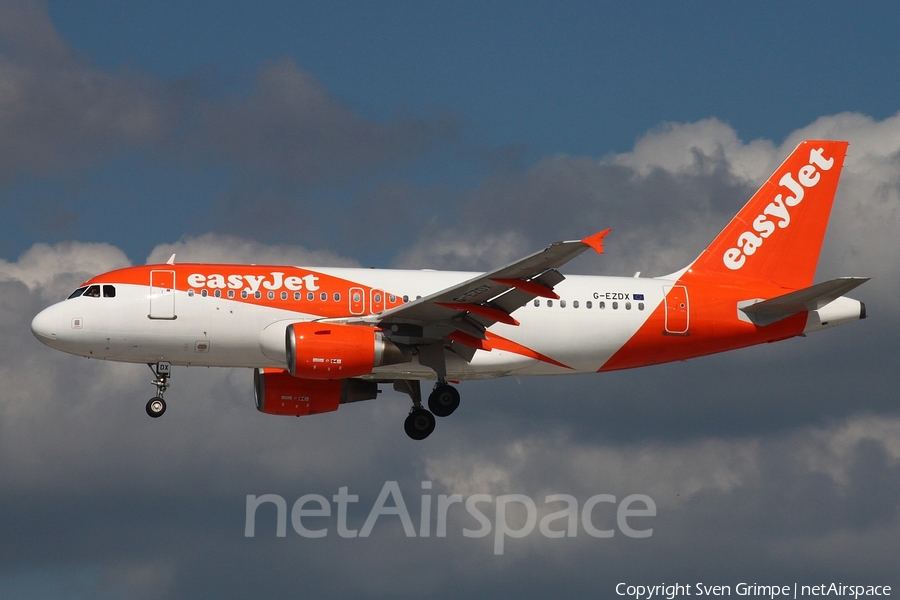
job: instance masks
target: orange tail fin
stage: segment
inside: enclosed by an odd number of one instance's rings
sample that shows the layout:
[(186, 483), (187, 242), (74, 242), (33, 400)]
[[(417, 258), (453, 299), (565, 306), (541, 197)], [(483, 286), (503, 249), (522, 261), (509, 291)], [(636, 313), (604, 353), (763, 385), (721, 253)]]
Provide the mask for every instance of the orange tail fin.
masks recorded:
[(848, 145), (846, 141), (826, 141), (806, 140), (799, 145), (691, 266), (691, 272), (726, 276), (736, 275), (768, 281), (789, 289), (801, 289), (812, 284), (821, 248)]

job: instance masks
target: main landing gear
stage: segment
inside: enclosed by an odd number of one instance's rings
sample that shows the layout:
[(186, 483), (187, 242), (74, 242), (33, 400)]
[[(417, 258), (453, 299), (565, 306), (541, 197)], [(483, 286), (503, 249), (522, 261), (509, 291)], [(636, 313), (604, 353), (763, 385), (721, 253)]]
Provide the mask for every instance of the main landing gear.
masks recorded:
[(150, 417), (157, 418), (163, 415), (166, 409), (166, 404), (163, 397), (166, 389), (169, 387), (169, 379), (171, 375), (171, 364), (168, 362), (159, 362), (155, 364), (148, 363), (156, 378), (151, 382), (157, 389), (157, 396), (149, 400), (146, 406), (146, 412)]
[(460, 404), (460, 396), (457, 390), (440, 378), (428, 398), (428, 406), (430, 410), (423, 408), (421, 400), (421, 384), (419, 380), (395, 380), (393, 386), (395, 390), (409, 395), (412, 401), (412, 407), (404, 423), (405, 432), (413, 440), (425, 440), (435, 429), (435, 416), (446, 417), (453, 413)]

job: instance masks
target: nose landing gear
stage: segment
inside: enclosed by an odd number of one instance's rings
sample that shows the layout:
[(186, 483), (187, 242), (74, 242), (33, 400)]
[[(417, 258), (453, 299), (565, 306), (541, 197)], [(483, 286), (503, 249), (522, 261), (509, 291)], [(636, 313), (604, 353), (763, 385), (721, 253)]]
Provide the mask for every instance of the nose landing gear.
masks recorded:
[(169, 387), (169, 379), (171, 375), (171, 364), (168, 362), (159, 362), (155, 364), (148, 363), (156, 378), (151, 382), (157, 389), (157, 396), (148, 401), (146, 407), (146, 412), (150, 417), (157, 418), (163, 415), (166, 409), (166, 404), (163, 397), (166, 389)]

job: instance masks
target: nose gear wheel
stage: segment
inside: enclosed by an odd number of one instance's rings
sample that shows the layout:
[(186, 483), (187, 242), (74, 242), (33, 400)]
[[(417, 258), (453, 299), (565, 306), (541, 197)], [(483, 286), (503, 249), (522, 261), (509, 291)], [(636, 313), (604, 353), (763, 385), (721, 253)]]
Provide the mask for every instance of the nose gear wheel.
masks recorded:
[(157, 388), (157, 396), (149, 400), (146, 406), (146, 412), (150, 417), (157, 418), (163, 415), (166, 409), (166, 403), (163, 397), (166, 390), (170, 385), (169, 380), (171, 373), (171, 364), (164, 361), (154, 364), (149, 362), (148, 366), (154, 372), (155, 378), (151, 383)]

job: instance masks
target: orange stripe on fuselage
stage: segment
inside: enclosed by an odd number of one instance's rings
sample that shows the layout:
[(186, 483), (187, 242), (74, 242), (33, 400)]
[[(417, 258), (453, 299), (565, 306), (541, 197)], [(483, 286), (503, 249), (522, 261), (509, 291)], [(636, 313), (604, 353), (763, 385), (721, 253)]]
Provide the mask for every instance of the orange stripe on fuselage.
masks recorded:
[(488, 331), (486, 334), (489, 343), (492, 349), (502, 350), (528, 357), (537, 359), (537, 360), (567, 369), (573, 368), (518, 343)]
[[(370, 314), (370, 305), (374, 288), (312, 270), (297, 267), (183, 263), (175, 265), (148, 265), (124, 268), (94, 277), (83, 285), (99, 283), (141, 285), (149, 287), (151, 271), (175, 271), (175, 290), (202, 295), (203, 290), (212, 298), (217, 291), (222, 295), (218, 299), (292, 311), (298, 311), (326, 318), (351, 316), (351, 288), (360, 288), (364, 295), (365, 314)], [(402, 298), (398, 295), (382, 292), (384, 296), (382, 302), (384, 310), (403, 304)], [(228, 292), (234, 292), (233, 297), (228, 297)], [(247, 298), (242, 297), (242, 292), (247, 292)], [(308, 300), (310, 292), (314, 299)], [(336, 301), (335, 293), (340, 295)], [(283, 291), (287, 296), (282, 299)], [(299, 293), (299, 300), (294, 298)]]
[[(687, 359), (794, 337), (802, 333), (807, 319), (806, 313), (794, 315), (762, 328), (738, 318), (738, 302), (760, 298), (771, 298), (791, 291), (772, 284), (732, 277), (725, 281), (717, 277), (702, 277), (688, 271), (676, 284), (687, 288), (689, 316), (689, 329), (683, 336), (666, 333), (665, 320), (667, 306), (665, 300), (655, 309), (637, 332), (600, 368), (600, 372), (632, 368)], [(661, 279), (660, 286), (669, 284)]]

